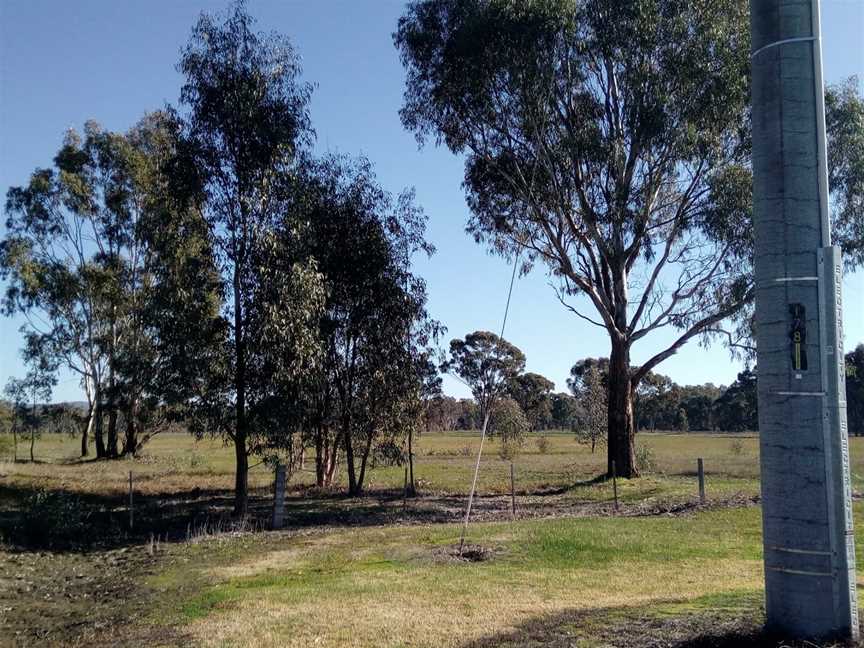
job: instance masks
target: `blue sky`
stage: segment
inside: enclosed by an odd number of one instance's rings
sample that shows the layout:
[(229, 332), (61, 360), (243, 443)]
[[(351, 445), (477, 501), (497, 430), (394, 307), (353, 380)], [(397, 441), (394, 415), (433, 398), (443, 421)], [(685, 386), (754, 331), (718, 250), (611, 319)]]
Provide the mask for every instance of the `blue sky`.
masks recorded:
[[(428, 235), (439, 251), (431, 260), (417, 263), (417, 271), (428, 280), (431, 313), (448, 327), (448, 339), (478, 329), (499, 330), (511, 270), (502, 259), (489, 256), (464, 233), (467, 212), (461, 187), (463, 162), (444, 149), (418, 148), (412, 135), (403, 130), (397, 116), (403, 88), (403, 72), (390, 37), (404, 3), (390, 0), (250, 0), (249, 7), (262, 28), (289, 35), (304, 61), (304, 78), (316, 84), (311, 111), (320, 149), (368, 156), (375, 164), (380, 182), (393, 193), (412, 185), (429, 218)], [(126, 130), (146, 112), (177, 101), (181, 80), (173, 66), (200, 11), (222, 10), (228, 3), (199, 0), (78, 0), (71, 2), (36, 0), (0, 0), (0, 191), (25, 182), (34, 167), (49, 166), (65, 131), (92, 118), (111, 130)], [(539, 268), (516, 283), (506, 336), (526, 353), (528, 370), (545, 374), (563, 391), (570, 366), (580, 357), (608, 355), (606, 334), (577, 319), (558, 303), (543, 271)], [(864, 0), (825, 0), (822, 4), (826, 82), (832, 83), (854, 74), (864, 77)], [(692, 343), (658, 368), (679, 383), (730, 383), (741, 368), (720, 345), (705, 350)], [(864, 272), (844, 278), (846, 347), (864, 341)], [(0, 384), (23, 371), (19, 355), (21, 318), (0, 318)], [(644, 361), (670, 341), (672, 333), (641, 341), (633, 350), (633, 363)], [(76, 378), (64, 374), (54, 392), (54, 400), (78, 400), (82, 393)], [(467, 395), (464, 386), (448, 378), (444, 390), (455, 395)]]

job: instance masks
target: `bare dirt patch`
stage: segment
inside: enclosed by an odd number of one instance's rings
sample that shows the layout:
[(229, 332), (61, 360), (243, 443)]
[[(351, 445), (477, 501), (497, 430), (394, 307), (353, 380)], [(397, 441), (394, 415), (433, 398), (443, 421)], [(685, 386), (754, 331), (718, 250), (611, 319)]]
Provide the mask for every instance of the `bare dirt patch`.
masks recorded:
[(462, 547), (458, 544), (435, 548), (432, 553), (435, 562), (451, 564), (456, 563), (464, 563), (485, 562), (491, 560), (495, 557), (503, 552), (502, 548), (491, 547), (475, 544), (466, 543)]

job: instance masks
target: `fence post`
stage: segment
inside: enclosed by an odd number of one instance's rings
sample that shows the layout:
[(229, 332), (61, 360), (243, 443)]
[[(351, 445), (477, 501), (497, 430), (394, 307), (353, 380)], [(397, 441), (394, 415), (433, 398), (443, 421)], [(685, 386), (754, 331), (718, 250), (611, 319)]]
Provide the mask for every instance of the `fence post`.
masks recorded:
[(613, 486), (614, 508), (615, 512), (618, 512), (619, 507), (618, 502), (617, 483), (617, 479), (616, 464), (614, 460), (611, 462), (612, 472)]
[(697, 469), (698, 477), (699, 495), (700, 503), (704, 504), (706, 499), (705, 494), (704, 468), (703, 464), (703, 460), (701, 457), (697, 459)]
[(281, 529), (284, 524), (284, 514), (286, 478), (286, 466), (280, 463), (276, 466), (274, 488), (274, 498), (271, 525), (272, 529)]

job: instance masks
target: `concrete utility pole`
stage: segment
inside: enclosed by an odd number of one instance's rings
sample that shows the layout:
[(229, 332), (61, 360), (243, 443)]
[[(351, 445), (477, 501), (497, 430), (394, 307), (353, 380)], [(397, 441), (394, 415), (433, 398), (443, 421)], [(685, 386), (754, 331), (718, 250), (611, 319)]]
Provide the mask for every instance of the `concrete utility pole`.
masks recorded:
[(841, 262), (839, 248), (830, 246), (824, 106), (818, 0), (751, 0), (754, 205), (756, 244), (756, 321), (767, 628), (802, 638), (858, 637), (858, 617), (846, 416), (841, 293)]

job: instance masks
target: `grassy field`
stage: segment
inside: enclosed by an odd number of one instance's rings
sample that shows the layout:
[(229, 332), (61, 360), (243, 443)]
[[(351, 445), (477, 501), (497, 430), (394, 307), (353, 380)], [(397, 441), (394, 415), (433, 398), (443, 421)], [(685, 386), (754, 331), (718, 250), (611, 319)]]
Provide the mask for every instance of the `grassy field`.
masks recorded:
[[(638, 646), (777, 645), (759, 634), (762, 577), (757, 438), (738, 436), (640, 434), (654, 465), (640, 480), (619, 481), (620, 510), (612, 510), (612, 484), (595, 479), (605, 464), (603, 451), (593, 455), (566, 434), (549, 434), (546, 453), (531, 438), (516, 461), (517, 520), (510, 520), (509, 464), (498, 457), (495, 441), (488, 445), (481, 468), (476, 522), (468, 531), (470, 561), (454, 556), (478, 437), (467, 434), (425, 434), (419, 445), (416, 470), (422, 495), (417, 500), (402, 501), (402, 468), (378, 466), (371, 471), (368, 496), (351, 499), (310, 488), (312, 473), (297, 474), (289, 498), (286, 531), (257, 531), (268, 512), (271, 475), (262, 464), (252, 469), (254, 531), (223, 527), (233, 481), (232, 451), (217, 442), (173, 434), (155, 438), (138, 461), (80, 462), (75, 457), (75, 440), (57, 437), (37, 440), (36, 463), (0, 463), (0, 530), (7, 546), (0, 548), (0, 643), (11, 638), (11, 645), (394, 646)], [(110, 540), (84, 548), (48, 549), (23, 546), (16, 534), (23, 506), (39, 488), (82, 502)], [(709, 502), (699, 506), (694, 475), (697, 456), (705, 459)], [(864, 455), (861, 439), (852, 439), (853, 481), (860, 490)], [(136, 498), (136, 528), (127, 528), (128, 472), (132, 471)]]

